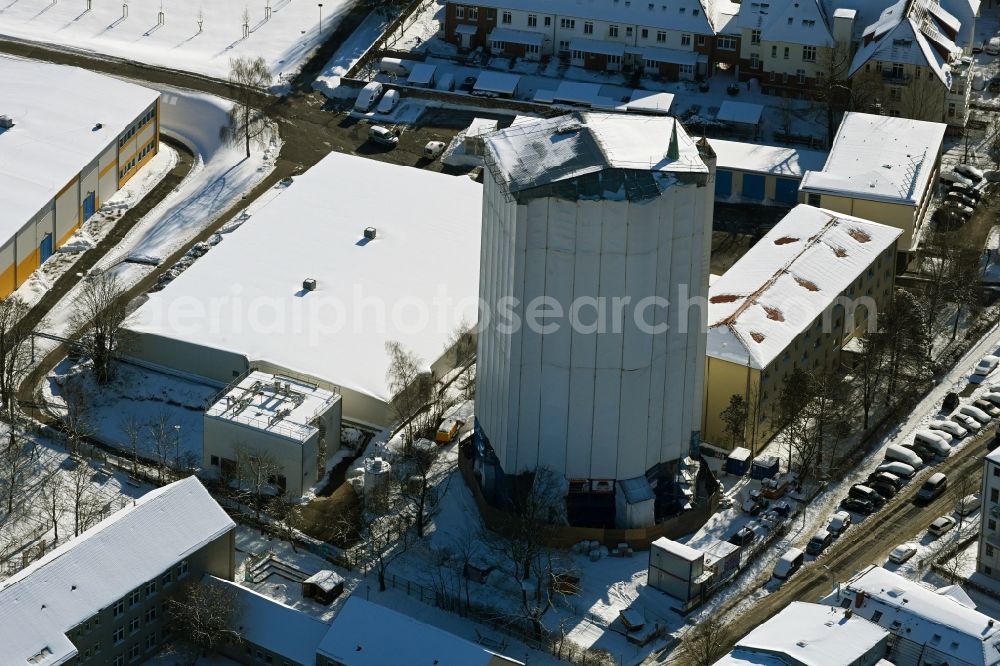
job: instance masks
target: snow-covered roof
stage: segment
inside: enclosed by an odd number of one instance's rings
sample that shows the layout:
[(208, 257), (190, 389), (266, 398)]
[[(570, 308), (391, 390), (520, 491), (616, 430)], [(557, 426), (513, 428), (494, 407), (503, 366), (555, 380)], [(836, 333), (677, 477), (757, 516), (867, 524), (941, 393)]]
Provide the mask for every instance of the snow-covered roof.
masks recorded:
[(616, 56), (620, 57), (624, 55), (626, 46), (622, 42), (603, 40), (581, 38), (577, 38), (570, 41), (569, 47), (571, 51), (581, 51), (581, 52)]
[(708, 141), (717, 155), (717, 168), (801, 178), (806, 171), (821, 169), (827, 158), (827, 153), (818, 150), (800, 149), (783, 146), (773, 146), (714, 139)]
[(496, 27), (489, 33), (489, 40), (492, 42), (504, 42), (518, 44), (542, 46), (544, 40), (544, 34), (540, 32), (520, 30), (500, 27)]
[(651, 543), (651, 547), (659, 549), (673, 556), (686, 561), (693, 562), (705, 557), (701, 551), (663, 536)]
[[(976, 666), (987, 666), (996, 663), (1000, 649), (1000, 623), (946, 594), (937, 594), (934, 590), (877, 566), (872, 565), (857, 574), (837, 591), (822, 600), (825, 604), (838, 605), (844, 597), (850, 598), (857, 612), (873, 619), (875, 610), (880, 613), (877, 623), (891, 632), (902, 635), (911, 641), (934, 648), (942, 664), (954, 658)], [(860, 607), (853, 601), (859, 592), (865, 595)]]
[(427, 86), (433, 82), (437, 68), (434, 64), (420, 62), (413, 65), (409, 76), (406, 82), (410, 85)]
[[(677, 173), (707, 173), (708, 169), (700, 157), (695, 143), (676, 120), (670, 117), (643, 116), (589, 112), (578, 112), (562, 116), (519, 123), (493, 135), (486, 140), (494, 173), (513, 193), (608, 170), (639, 171), (667, 177), (658, 181), (661, 188), (673, 182), (669, 175)], [(676, 139), (677, 158), (668, 157), (672, 136)]]
[(232, 590), (235, 594), (238, 622), (237, 629), (246, 641), (296, 663), (309, 664), (315, 663), (317, 648), (331, 626), (307, 613), (286, 605), (236, 583), (206, 575), (205, 580), (209, 585), (217, 585)]
[(474, 91), (513, 95), (516, 90), (520, 80), (520, 75), (490, 70), (484, 70), (478, 76), (474, 87)]
[(715, 33), (711, 20), (714, 13), (713, 0), (682, 0), (678, 2), (667, 3), (662, 0), (651, 2), (636, 0), (629, 2), (622, 0), (546, 0), (542, 3), (537, 0), (450, 0), (462, 5), (550, 14), (584, 20), (589, 19), (620, 24), (631, 24), (647, 27), (681, 31), (707, 35)]
[(850, 71), (852, 75), (871, 60), (929, 67), (946, 87), (951, 88), (950, 57), (960, 50), (947, 34), (955, 35), (962, 26), (959, 21), (932, 0), (900, 0), (884, 9), (877, 20), (865, 28), (862, 35), (862, 43), (853, 60)]
[(734, 652), (764, 653), (772, 655), (784, 655), (800, 666), (850, 666), (888, 638), (888, 632), (877, 624), (857, 615), (849, 615), (841, 608), (818, 604), (794, 601), (773, 617), (737, 641)]
[(739, 14), (736, 20), (741, 28), (760, 29), (762, 41), (829, 47), (834, 46), (834, 40), (827, 23), (824, 11), (817, 0), (770, 0), (766, 2), (755, 1), (742, 3)]
[[(252, 208), (249, 219), (137, 310), (128, 324), (131, 329), (242, 355), (251, 361), (264, 361), (388, 402), (386, 342), (397, 341), (423, 359), (427, 367), (439, 358), (454, 331), (464, 321), (476, 321), (477, 310), (482, 187), (467, 177), (457, 177), (333, 152), (258, 209)], [(315, 292), (301, 288), (306, 277), (318, 281)], [(377, 237), (369, 241), (362, 236), (366, 227), (375, 226)], [(439, 262), (447, 263), (447, 271), (431, 268)]]
[(80, 535), (55, 549), (14, 576), (0, 583), (0, 643), (4, 664), (27, 664), (29, 658), (40, 656), (33, 664), (44, 666), (63, 663), (77, 653), (65, 633), (147, 581), (155, 579), (177, 563), (234, 528), (235, 524), (209, 494), (196, 477), (192, 476), (150, 492)]
[(332, 570), (324, 569), (311, 576), (304, 581), (305, 584), (310, 584), (316, 586), (325, 592), (330, 592), (334, 590), (339, 586), (343, 585), (345, 579), (339, 574)]
[(660, 63), (664, 63), (686, 65), (695, 65), (702, 56), (697, 52), (680, 49), (674, 49), (650, 46), (643, 46), (639, 47), (630, 47), (626, 48), (626, 53), (633, 53), (640, 56), (644, 59)]
[(726, 100), (721, 103), (716, 115), (716, 120), (724, 122), (730, 122), (743, 124), (758, 125), (760, 121), (763, 110), (763, 106), (758, 104)]
[(799, 191), (831, 194), (853, 198), (916, 205), (922, 198), (929, 185), (942, 148), (946, 124), (895, 117), (852, 112), (845, 114), (824, 167), (821, 171), (809, 171), (803, 178)]
[(247, 374), (228, 387), (206, 411), (207, 416), (236, 423), (301, 442), (310, 438), (318, 430), (312, 423), (316, 417), (326, 412), (339, 398), (329, 390), (298, 380), (255, 370)]
[(986, 459), (991, 462), (995, 464), (1000, 465), (1000, 448), (994, 449), (986, 455)]
[(649, 113), (653, 113), (661, 115), (668, 115), (674, 99), (673, 93), (651, 91), (636, 89), (633, 92), (628, 102), (619, 106), (617, 110), (625, 110), (630, 112)]
[(158, 92), (130, 83), (77, 68), (5, 57), (0, 57), (0, 115), (8, 115), (14, 122), (12, 129), (0, 130), (0, 191), (3, 203), (0, 213), (0, 240), (5, 242), (55, 197), (62, 189), (116, 140), (158, 98)]
[[(405, 646), (406, 653), (420, 656), (422, 663), (444, 666), (471, 666), (495, 664), (498, 655), (460, 637), (383, 606), (352, 595), (332, 623), (329, 631), (319, 645), (318, 653), (346, 666), (380, 666), (399, 662), (401, 646)], [(503, 662), (513, 665), (522, 663), (506, 657), (499, 657)]]
[(792, 210), (709, 288), (707, 355), (758, 369), (764, 369), (833, 302), (883, 252), (895, 244), (902, 230), (843, 214), (800, 204)]

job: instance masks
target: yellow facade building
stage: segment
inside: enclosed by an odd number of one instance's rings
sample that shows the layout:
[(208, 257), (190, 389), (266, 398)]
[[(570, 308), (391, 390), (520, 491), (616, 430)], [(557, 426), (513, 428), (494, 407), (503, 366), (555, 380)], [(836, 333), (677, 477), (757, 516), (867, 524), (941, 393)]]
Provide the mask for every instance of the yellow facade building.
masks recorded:
[[(877, 314), (892, 296), (896, 243), (901, 234), (898, 229), (859, 218), (801, 204), (796, 207), (724, 274), (713, 281), (709, 289), (708, 332), (702, 436), (705, 442), (726, 449), (744, 445), (756, 453), (776, 434), (775, 409), (784, 382), (795, 368), (817, 373), (837, 365), (842, 345), (869, 326), (877, 326)], [(741, 396), (748, 408), (743, 436), (729, 432), (722, 416), (734, 395)]]
[(74, 232), (131, 179), (136, 172), (156, 155), (159, 145), (159, 92), (77, 68), (0, 57), (0, 201), (0, 298), (9, 295), (72, 236)]

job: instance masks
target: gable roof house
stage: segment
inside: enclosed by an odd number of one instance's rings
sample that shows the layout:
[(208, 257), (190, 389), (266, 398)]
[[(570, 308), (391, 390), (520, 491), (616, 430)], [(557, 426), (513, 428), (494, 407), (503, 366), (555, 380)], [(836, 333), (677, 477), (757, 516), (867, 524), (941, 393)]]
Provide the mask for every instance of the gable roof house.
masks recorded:
[(970, 87), (967, 83), (969, 63), (961, 58), (962, 50), (955, 42), (961, 28), (961, 22), (932, 0), (899, 0), (884, 9), (878, 18), (864, 29), (850, 71), (853, 87), (866, 86), (872, 89), (883, 114), (964, 126), (967, 114)]

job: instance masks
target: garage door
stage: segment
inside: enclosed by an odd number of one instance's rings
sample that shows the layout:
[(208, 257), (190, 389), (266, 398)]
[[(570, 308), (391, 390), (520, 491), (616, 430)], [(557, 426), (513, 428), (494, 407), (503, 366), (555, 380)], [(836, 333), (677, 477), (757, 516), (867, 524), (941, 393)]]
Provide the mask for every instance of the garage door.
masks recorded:
[(732, 172), (724, 170), (716, 170), (715, 197), (727, 198), (731, 195), (732, 189)]
[(776, 179), (775, 197), (775, 201), (786, 204), (793, 205), (797, 203), (799, 181), (795, 179), (783, 178)]
[(743, 186), (742, 197), (749, 200), (760, 201), (764, 200), (765, 182), (765, 177), (761, 175), (744, 174), (743, 179)]

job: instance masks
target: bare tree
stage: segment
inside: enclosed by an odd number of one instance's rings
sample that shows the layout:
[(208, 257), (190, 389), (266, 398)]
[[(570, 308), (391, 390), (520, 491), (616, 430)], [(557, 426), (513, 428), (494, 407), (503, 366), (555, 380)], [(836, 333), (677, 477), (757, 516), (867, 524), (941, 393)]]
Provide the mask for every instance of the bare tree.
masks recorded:
[(234, 104), (229, 114), (228, 124), (221, 129), (221, 138), (231, 145), (244, 145), (247, 159), (251, 156), (251, 147), (255, 144), (264, 146), (269, 130), (269, 122), (265, 113), (257, 107), (261, 92), (267, 90), (272, 82), (272, 75), (264, 57), (249, 57), (231, 58), (229, 75), (230, 93)]
[(0, 301), (0, 403), (9, 420), (13, 420), (13, 407), (15, 401), (18, 381), (31, 362), (31, 351), (30, 347), (31, 329), (24, 324), (23, 320), (29, 309), (26, 303), (17, 296), (13, 295)]
[(746, 425), (747, 421), (747, 407), (746, 402), (742, 396), (738, 394), (733, 394), (727, 407), (721, 412), (720, 416), (725, 426), (724, 430), (730, 437), (731, 444), (734, 448), (742, 444), (745, 438)]
[(408, 530), (409, 520), (397, 494), (389, 484), (376, 493), (366, 489), (364, 506), (358, 511), (345, 513), (338, 516), (333, 529), (338, 542), (353, 545), (366, 570), (375, 569), (380, 591), (387, 590), (386, 579), (388, 569), (392, 562), (405, 553), (410, 545)]
[(401, 476), (400, 495), (414, 513), (414, 524), (417, 538), (423, 538), (430, 517), (439, 502), (432, 473), (438, 452), (432, 447), (413, 446), (395, 468)]
[(41, 489), (41, 496), (42, 506), (45, 516), (52, 523), (55, 543), (59, 542), (59, 522), (65, 514), (67, 507), (64, 496), (66, 489), (63, 475), (58, 471), (49, 475), (44, 482)]
[(452, 334), (449, 346), (453, 355), (455, 367), (461, 369), (455, 380), (455, 384), (463, 400), (472, 400), (475, 396), (475, 386), (476, 376), (475, 365), (477, 350), (477, 340), (474, 327), (463, 321)]
[(93, 429), (90, 411), (90, 405), (83, 384), (83, 378), (78, 375), (71, 375), (66, 377), (62, 387), (62, 394), (66, 407), (65, 415), (62, 420), (63, 426), (63, 435), (66, 439), (67, 447), (71, 454), (75, 456), (79, 454), (82, 442), (93, 434)]
[(222, 583), (209, 580), (189, 582), (167, 601), (168, 612), (174, 629), (173, 633), (182, 637), (199, 648), (214, 651), (224, 644), (241, 644), (243, 639), (238, 627), (244, 610), (235, 589)]
[(408, 450), (413, 443), (419, 414), (427, 405), (430, 399), (431, 383), (430, 377), (421, 372), (422, 361), (418, 355), (402, 346), (398, 341), (389, 341), (384, 345), (389, 356), (389, 365), (386, 371), (389, 391), (392, 395), (390, 406), (394, 416), (404, 429), (404, 449)]
[(852, 61), (850, 48), (839, 44), (832, 48), (822, 50), (818, 66), (823, 75), (817, 79), (813, 93), (813, 98), (824, 110), (827, 128), (827, 146), (832, 145), (838, 123), (838, 119), (844, 112), (852, 110), (851, 83), (849, 78)]
[(301, 520), (301, 512), (299, 506), (286, 495), (276, 495), (267, 502), (267, 513), (273, 520), (279, 538), (291, 545), (294, 552), (298, 552), (296, 542), (296, 531)]
[(808, 374), (800, 368), (794, 368), (784, 381), (776, 405), (777, 421), (781, 428), (783, 436), (788, 446), (788, 470), (795, 469), (795, 463), (798, 463), (797, 471), (798, 483), (803, 485), (814, 472), (819, 446), (811, 426), (808, 406), (815, 396), (813, 387)]
[(262, 449), (251, 447), (238, 442), (234, 447), (234, 453), (239, 476), (240, 487), (236, 490), (243, 495), (244, 501), (254, 508), (256, 518), (259, 520), (263, 506), (273, 491), (283, 492), (280, 481), (283, 471), (283, 467), (276, 457), (269, 452)]
[(157, 465), (157, 481), (162, 482), (165, 474), (170, 467), (169, 461), (171, 452), (175, 449), (177, 436), (169, 415), (166, 411), (161, 411), (156, 417), (146, 424), (153, 454)]
[(925, 68), (925, 74), (912, 77), (900, 90), (899, 111), (903, 117), (936, 122), (943, 122), (945, 118), (945, 96), (947, 91), (944, 85), (933, 73), (931, 68)]
[(683, 666), (710, 666), (720, 659), (727, 651), (729, 637), (724, 621), (717, 615), (707, 614), (691, 628), (685, 632), (679, 649)]
[(92, 480), (93, 470), (86, 461), (79, 461), (75, 468), (67, 474), (66, 490), (69, 494), (69, 504), (74, 516), (74, 536), (78, 536), (98, 521), (102, 506), (100, 495)]
[(143, 426), (133, 414), (126, 414), (120, 419), (119, 426), (126, 439), (126, 445), (131, 459), (132, 467), (131, 473), (133, 478), (137, 478), (140, 453), (140, 444), (142, 440), (142, 436)]
[(112, 379), (114, 357), (125, 348), (127, 341), (124, 326), (129, 316), (125, 294), (125, 288), (114, 273), (106, 272), (85, 280), (70, 321), (71, 325), (81, 338), (81, 343), (84, 353), (92, 362), (97, 384), (107, 384)]
[(11, 427), (7, 444), (0, 451), (0, 482), (2, 486), (5, 511), (8, 516), (14, 512), (16, 500), (20, 498), (26, 482), (26, 474), (30, 471), (31, 461), (30, 456), (25, 446), (26, 441), (16, 434), (14, 428)]

